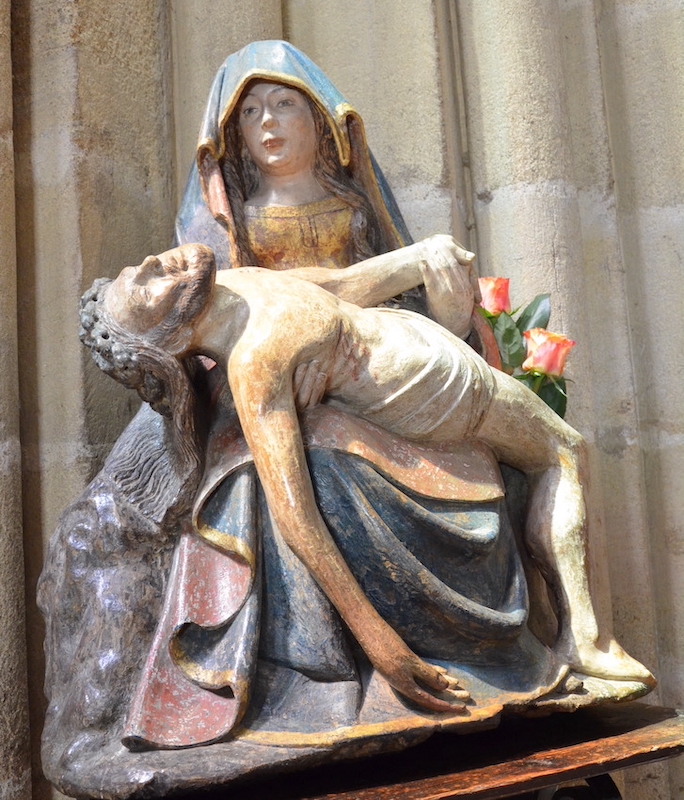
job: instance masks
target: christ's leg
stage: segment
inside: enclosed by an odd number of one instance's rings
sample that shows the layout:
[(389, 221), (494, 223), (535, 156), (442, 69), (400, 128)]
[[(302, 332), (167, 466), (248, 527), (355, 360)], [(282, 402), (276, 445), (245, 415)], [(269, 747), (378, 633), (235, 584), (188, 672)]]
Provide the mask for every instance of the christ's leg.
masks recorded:
[(530, 492), (524, 541), (556, 596), (560, 614), (559, 633), (556, 650), (573, 668), (582, 673), (607, 679), (636, 680), (652, 685), (655, 680), (646, 668), (626, 653), (615, 640), (610, 630), (600, 630), (590, 594), (587, 569), (586, 534), (586, 511), (583, 485), (587, 479), (586, 445), (581, 435), (565, 423), (539, 399), (517, 381), (502, 373), (497, 373), (495, 398), (476, 436), (493, 449), (500, 461), (521, 469), (529, 476)]

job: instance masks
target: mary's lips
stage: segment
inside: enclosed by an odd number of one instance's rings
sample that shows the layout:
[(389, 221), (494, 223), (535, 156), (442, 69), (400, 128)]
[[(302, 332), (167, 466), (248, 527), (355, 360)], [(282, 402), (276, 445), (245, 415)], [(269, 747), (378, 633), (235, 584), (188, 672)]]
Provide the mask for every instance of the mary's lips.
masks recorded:
[(263, 146), (267, 149), (270, 149), (282, 146), (284, 143), (284, 139), (279, 137), (275, 137), (273, 138), (267, 139), (262, 142)]

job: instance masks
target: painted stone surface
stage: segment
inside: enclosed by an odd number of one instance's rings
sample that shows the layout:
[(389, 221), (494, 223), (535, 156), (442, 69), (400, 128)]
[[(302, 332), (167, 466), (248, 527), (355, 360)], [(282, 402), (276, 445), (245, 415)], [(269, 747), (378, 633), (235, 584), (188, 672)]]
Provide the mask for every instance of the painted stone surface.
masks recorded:
[[(48, 554), (39, 594), (47, 622), (48, 710), (43, 751), (45, 773), (68, 795), (126, 796), (215, 783), (282, 767), (406, 746), (441, 728), (493, 725), (504, 710), (563, 708), (644, 694), (653, 678), (596, 625), (584, 568), (583, 444), (580, 437), (512, 381), (494, 371), (458, 337), (469, 337), (474, 297), (472, 256), (446, 236), (412, 244), (395, 202), (366, 144), (362, 121), (316, 66), (288, 44), (256, 43), (228, 59), (214, 83), (200, 137), (198, 155), (177, 220), (178, 249), (153, 257), (84, 295), (82, 322), (99, 366), (147, 400), (81, 498), (65, 512)], [(505, 493), (497, 459), (530, 475), (530, 509), (524, 522), (521, 491)], [(558, 625), (537, 591), (526, 588), (531, 552), (541, 565), (559, 609)], [(403, 311), (371, 308), (386, 301), (431, 313), (436, 323)], [(529, 624), (530, 598), (536, 617), (546, 618), (546, 631)], [(230, 269), (256, 264), (275, 270)]]

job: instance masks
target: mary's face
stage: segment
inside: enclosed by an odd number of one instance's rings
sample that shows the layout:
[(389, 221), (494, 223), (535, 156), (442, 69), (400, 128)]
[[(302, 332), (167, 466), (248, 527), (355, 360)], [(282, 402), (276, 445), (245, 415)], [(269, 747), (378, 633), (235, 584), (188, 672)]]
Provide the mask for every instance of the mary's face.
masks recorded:
[(247, 148), (258, 169), (265, 174), (292, 177), (312, 170), (317, 150), (317, 136), (313, 115), (306, 97), (295, 88), (276, 83), (260, 81), (250, 85), (241, 99), (238, 108), (240, 129)]
[(197, 281), (196, 271), (203, 267), (198, 266), (195, 260), (186, 258), (181, 248), (176, 248), (159, 255), (147, 257), (140, 266), (124, 268), (116, 279), (108, 286), (105, 296), (105, 309), (124, 329), (136, 334), (144, 334), (151, 331), (167, 318), (181, 298), (184, 292), (193, 291)]

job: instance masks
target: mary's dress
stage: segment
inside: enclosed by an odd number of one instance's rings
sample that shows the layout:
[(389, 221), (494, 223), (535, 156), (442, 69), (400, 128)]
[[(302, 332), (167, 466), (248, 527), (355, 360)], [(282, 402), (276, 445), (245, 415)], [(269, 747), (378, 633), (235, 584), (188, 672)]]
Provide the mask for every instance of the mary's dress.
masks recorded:
[[(172, 499), (183, 479), (168, 468), (168, 434), (164, 420), (145, 405), (117, 442), (102, 471), (64, 515), (52, 541), (39, 593), (47, 622), (47, 691), (49, 706), (43, 745), (44, 771), (67, 792), (103, 784), (124, 795), (152, 780), (174, 788), (190, 785), (199, 772), (211, 783), (300, 758), (317, 761), (364, 741), (380, 750), (394, 737), (406, 743), (444, 727), (480, 725), (553, 691), (566, 669), (528, 629), (528, 592), (498, 467), (488, 450), (465, 446), (457, 458), (406, 443), (369, 424), (319, 405), (301, 415), (309, 466), (320, 511), (346, 561), (377, 610), (422, 658), (447, 667), (473, 697), (465, 713), (435, 714), (408, 705), (376, 674), (330, 603), (275, 529), (226, 389), (210, 376), (201, 408), (207, 423), (205, 469), (192, 514), (178, 519), (159, 510), (146, 494), (154, 482)], [(219, 161), (229, 156), (222, 132), (244, 88), (254, 77), (286, 83), (304, 91), (322, 111), (332, 131), (341, 163), (365, 192), (379, 220), (387, 250), (410, 240), (395, 202), (368, 150), (361, 119), (313, 63), (286, 43), (258, 41), (228, 59), (215, 79), (198, 146)], [(196, 167), (192, 173), (177, 221), (177, 241), (202, 241), (215, 248), (220, 267), (232, 264), (231, 238), (206, 208)], [(340, 238), (326, 213), (345, 211), (333, 202), (330, 208), (293, 214), (293, 225), (314, 234), (301, 240), (313, 259)], [(130, 452), (147, 454), (133, 470)], [(256, 220), (252, 243), (260, 251)]]

